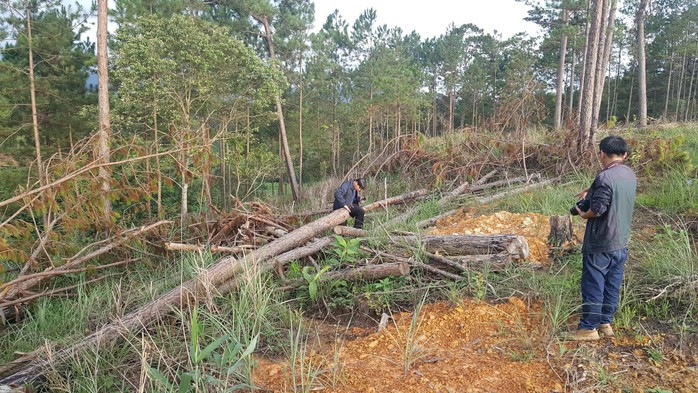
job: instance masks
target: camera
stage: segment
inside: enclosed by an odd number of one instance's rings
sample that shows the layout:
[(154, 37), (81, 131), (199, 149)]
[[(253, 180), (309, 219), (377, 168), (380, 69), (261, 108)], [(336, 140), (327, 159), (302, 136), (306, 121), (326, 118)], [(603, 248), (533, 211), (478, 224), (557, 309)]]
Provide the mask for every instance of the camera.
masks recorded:
[(575, 206), (573, 206), (570, 210), (570, 214), (573, 215), (577, 215), (579, 214), (576, 208), (577, 206), (582, 212), (586, 212), (590, 207), (590, 200), (586, 198), (585, 198), (576, 202)]

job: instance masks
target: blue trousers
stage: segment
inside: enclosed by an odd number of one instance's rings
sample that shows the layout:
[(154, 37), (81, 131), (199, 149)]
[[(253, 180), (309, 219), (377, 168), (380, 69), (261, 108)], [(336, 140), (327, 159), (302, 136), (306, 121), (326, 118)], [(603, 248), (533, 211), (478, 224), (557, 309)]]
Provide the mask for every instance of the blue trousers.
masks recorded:
[(581, 282), (582, 303), (582, 317), (579, 325), (579, 329), (596, 329), (601, 324), (611, 323), (618, 306), (621, 285), (624, 272), (624, 265), (629, 251), (625, 248), (621, 250), (611, 252), (583, 254), (583, 266)]

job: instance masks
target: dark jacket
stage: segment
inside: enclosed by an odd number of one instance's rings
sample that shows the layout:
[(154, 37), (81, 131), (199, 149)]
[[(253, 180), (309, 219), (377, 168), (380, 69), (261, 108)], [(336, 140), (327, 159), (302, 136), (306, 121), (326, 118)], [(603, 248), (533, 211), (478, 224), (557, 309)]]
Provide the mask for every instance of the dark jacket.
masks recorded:
[(609, 168), (602, 170), (596, 177), (590, 188), (586, 197), (590, 202), (590, 210), (597, 214), (597, 218), (588, 219), (586, 227), (582, 252), (587, 253), (613, 252), (627, 247), (634, 206), (637, 182), (634, 172), (628, 167), (622, 164), (611, 165)]
[(354, 180), (349, 180), (342, 183), (339, 188), (335, 191), (334, 198), (333, 209), (339, 209), (345, 206), (351, 207), (354, 202), (355, 198), (358, 197), (358, 193), (354, 189), (354, 185), (353, 187)]

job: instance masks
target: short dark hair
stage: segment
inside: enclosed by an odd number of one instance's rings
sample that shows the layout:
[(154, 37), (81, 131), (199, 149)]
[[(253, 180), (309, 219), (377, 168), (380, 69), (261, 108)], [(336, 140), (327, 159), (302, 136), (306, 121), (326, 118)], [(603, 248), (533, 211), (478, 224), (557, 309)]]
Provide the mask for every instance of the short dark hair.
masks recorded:
[(628, 152), (628, 145), (626, 141), (622, 137), (614, 135), (603, 138), (599, 145), (600, 150), (608, 155), (616, 155), (621, 156)]
[(365, 189), (366, 182), (364, 178), (357, 178), (355, 180), (360, 188), (363, 189)]

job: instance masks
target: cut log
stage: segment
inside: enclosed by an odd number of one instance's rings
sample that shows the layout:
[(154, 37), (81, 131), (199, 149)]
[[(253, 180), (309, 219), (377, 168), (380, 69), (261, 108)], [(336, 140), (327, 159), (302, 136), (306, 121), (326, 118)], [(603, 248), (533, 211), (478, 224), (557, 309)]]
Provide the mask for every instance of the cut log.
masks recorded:
[[(201, 252), (205, 251), (209, 246), (201, 245), (196, 245), (186, 244), (171, 242), (165, 242), (165, 248), (169, 251), (178, 251)], [(210, 246), (210, 253), (241, 253), (247, 250), (255, 249), (255, 246), (249, 245), (243, 245), (234, 247), (230, 247), (213, 245), (214, 246)]]
[(351, 237), (355, 238), (360, 237), (366, 237), (368, 233), (364, 230), (345, 226), (334, 226), (333, 230), (335, 234), (345, 237)]
[(488, 183), (477, 185), (475, 185), (469, 190), (473, 192), (484, 190), (501, 186), (509, 186), (520, 183), (526, 182), (534, 178), (540, 178), (539, 174), (535, 173), (528, 177), (524, 176), (515, 177), (515, 178), (504, 179)]
[(464, 279), (464, 277), (443, 270), (416, 260), (413, 258), (407, 258), (379, 251), (376, 251), (376, 255), (386, 259), (408, 264), (430, 272), (444, 277), (453, 280), (459, 281)]
[[(84, 350), (95, 347), (99, 347), (108, 343), (112, 344), (129, 335), (134, 334), (148, 326), (155, 320), (171, 312), (177, 308), (184, 308), (196, 302), (197, 298), (205, 296), (211, 287), (216, 288), (224, 287), (226, 283), (240, 271), (245, 260), (258, 264), (260, 272), (273, 269), (274, 263), (269, 261), (272, 258), (302, 245), (319, 233), (329, 229), (349, 219), (349, 213), (343, 209), (339, 209), (326, 216), (297, 229), (278, 239), (267, 244), (239, 259), (230, 256), (222, 258), (194, 278), (167, 292), (140, 308), (108, 324), (69, 347), (53, 352), (50, 359), (37, 360), (15, 373), (0, 380), (0, 385), (22, 386), (37, 379), (49, 368), (63, 362)], [(400, 203), (426, 194), (426, 190), (420, 190), (367, 205), (365, 209), (370, 210), (396, 203)]]
[(529, 249), (527, 241), (523, 236), (513, 235), (429, 235), (421, 237), (411, 236), (406, 236), (396, 237), (392, 238), (413, 245), (421, 243), (428, 252), (449, 255), (466, 255), (489, 254), (498, 254), (504, 252), (511, 256), (514, 259), (527, 259), (529, 255)]
[(549, 244), (554, 247), (558, 248), (567, 243), (572, 241), (573, 237), (573, 229), (571, 215), (565, 215), (563, 216), (550, 216), (550, 225)]

